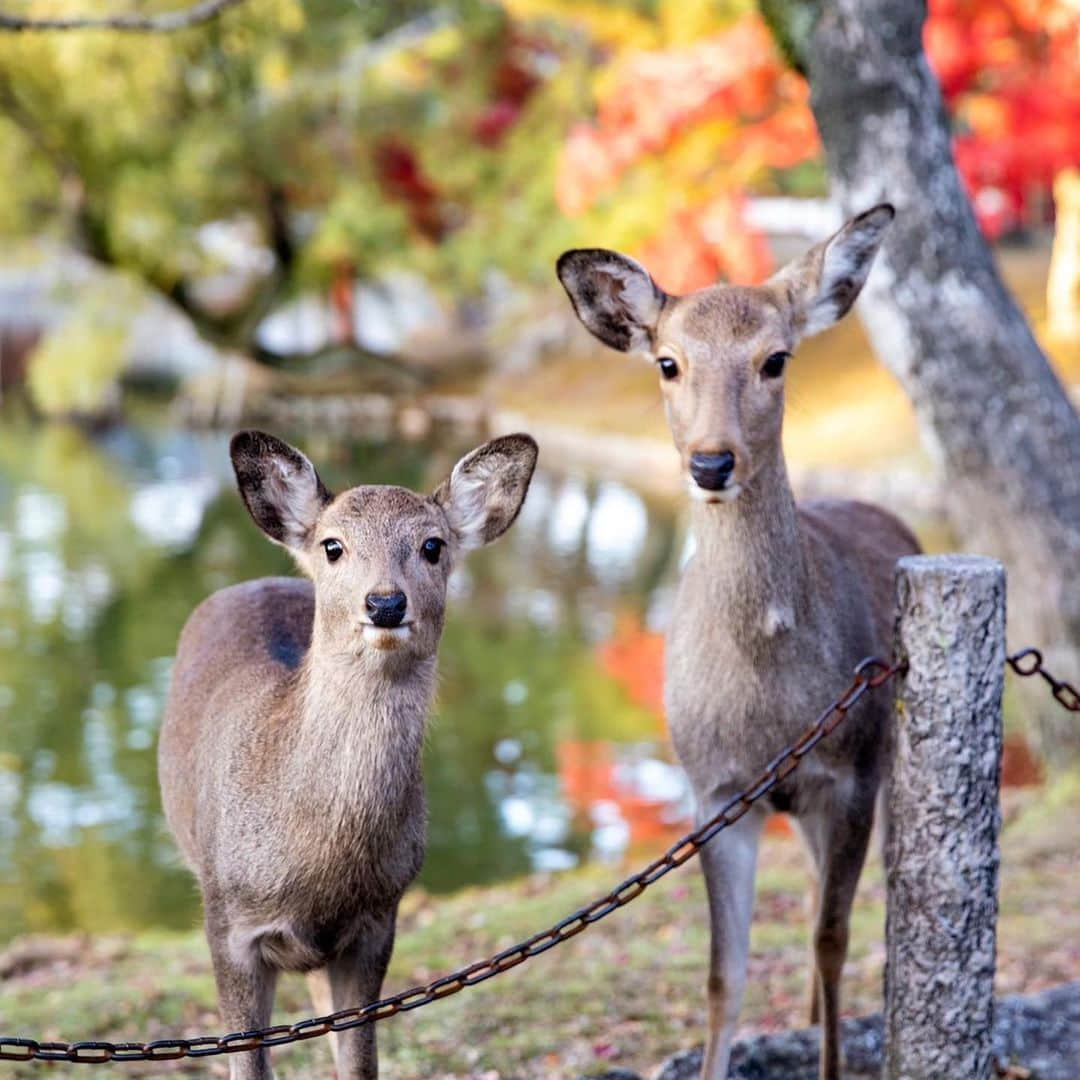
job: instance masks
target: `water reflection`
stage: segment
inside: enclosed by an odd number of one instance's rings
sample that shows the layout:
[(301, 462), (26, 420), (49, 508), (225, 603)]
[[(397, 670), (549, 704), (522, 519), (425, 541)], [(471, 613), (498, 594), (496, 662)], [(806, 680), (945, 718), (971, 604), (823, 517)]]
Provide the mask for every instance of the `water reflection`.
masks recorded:
[[(292, 571), (287, 555), (260, 537), (233, 491), (225, 435), (195, 435), (158, 423), (118, 427), (94, 438), (66, 427), (36, 427), (8, 418), (0, 429), (0, 939), (25, 930), (191, 925), (198, 912), (195, 890), (162, 825), (154, 752), (175, 641), (187, 614), (207, 593), (240, 579)], [(474, 555), (454, 579), (442, 656), (441, 692), (425, 760), (430, 805), (429, 854), (420, 882), (433, 891), (618, 855), (634, 844), (654, 844), (686, 816), (686, 789), (665, 755), (659, 707), (659, 645), (653, 630), (664, 620), (683, 539), (669, 512), (622, 485), (540, 471), (518, 525), (498, 544)], [(466, 447), (351, 444), (300, 435), (332, 487), (367, 480), (431, 490)]]

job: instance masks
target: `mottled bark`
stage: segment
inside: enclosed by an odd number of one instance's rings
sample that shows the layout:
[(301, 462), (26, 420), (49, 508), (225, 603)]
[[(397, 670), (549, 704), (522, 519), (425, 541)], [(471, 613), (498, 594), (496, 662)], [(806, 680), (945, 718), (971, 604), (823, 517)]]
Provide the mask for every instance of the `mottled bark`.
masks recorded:
[[(848, 216), (884, 200), (893, 203), (898, 212), (859, 308), (877, 352), (903, 385), (913, 403), (925, 443), (944, 470), (954, 523), (965, 546), (1001, 557), (1009, 567), (1013, 597), (1010, 633), (1016, 645), (1038, 643), (1063, 672), (1074, 671), (1080, 650), (1080, 419), (1036, 342), (1020, 310), (1004, 286), (971, 210), (952, 157), (948, 116), (921, 44), (926, 5), (920, 0), (763, 0), (762, 9), (777, 35), (809, 76), (812, 105), (826, 152), (833, 193)], [(1039, 708), (1045, 750), (1078, 749), (1080, 730), (1061, 709), (1032, 698)]]
[(922, 1080), (933, 1075), (988, 1080), (992, 1075), (992, 1012), (997, 910), (1001, 704), (1004, 677), (1005, 577), (999, 562), (972, 556), (904, 557), (897, 567), (897, 652), (910, 666), (900, 685), (887, 794), (886, 837), (887, 911), (885, 1080)]

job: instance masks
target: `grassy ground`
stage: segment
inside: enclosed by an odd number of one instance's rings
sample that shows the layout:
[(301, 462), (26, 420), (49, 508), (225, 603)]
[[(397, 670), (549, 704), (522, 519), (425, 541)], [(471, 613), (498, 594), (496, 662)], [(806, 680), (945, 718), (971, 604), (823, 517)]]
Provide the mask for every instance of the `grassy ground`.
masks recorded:
[[(669, 876), (632, 905), (572, 941), (487, 984), (380, 1025), (383, 1074), (389, 1078), (570, 1078), (597, 1066), (620, 1064), (648, 1073), (667, 1054), (700, 1041), (704, 1027), (703, 986), (707, 936), (700, 874), (692, 864)], [(219, 1029), (206, 949), (200, 933), (106, 938), (23, 939), (0, 954), (0, 1032), (59, 1038), (148, 1039), (213, 1032)], [(1080, 857), (1080, 774), (1057, 780), (1050, 789), (1009, 792), (1003, 841), (998, 983), (1000, 993), (1028, 992), (1080, 977), (1080, 895), (1072, 875)], [(620, 869), (593, 868), (434, 898), (412, 894), (406, 899), (387, 991), (421, 982), (526, 936), (609, 889)], [(788, 836), (769, 836), (763, 850), (748, 994), (742, 1020), (746, 1031), (775, 1030), (804, 1024), (806, 933), (802, 900), (806, 877), (798, 844)], [(883, 883), (876, 858), (864, 877), (854, 917), (852, 947), (845, 983), (846, 1013), (857, 1014), (880, 1008), (883, 957)], [(278, 1080), (330, 1075), (328, 1045), (320, 1040), (275, 1052)], [(310, 1013), (302, 980), (290, 976), (280, 987), (276, 1020), (284, 1023)], [(222, 1058), (193, 1065), (127, 1065), (125, 1075), (186, 1071), (190, 1075), (225, 1076)], [(11, 1066), (3, 1075), (13, 1077), (85, 1075), (80, 1066)]]

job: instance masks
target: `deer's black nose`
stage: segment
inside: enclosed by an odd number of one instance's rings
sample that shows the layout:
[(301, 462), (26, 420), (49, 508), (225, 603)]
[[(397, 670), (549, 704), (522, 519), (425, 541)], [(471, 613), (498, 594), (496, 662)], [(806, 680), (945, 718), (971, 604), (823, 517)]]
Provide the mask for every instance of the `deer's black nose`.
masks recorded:
[(399, 626), (402, 622), (406, 613), (407, 601), (405, 594), (400, 591), (387, 594), (369, 593), (366, 598), (366, 608), (373, 624), (378, 627), (391, 628)]
[(696, 484), (701, 488), (712, 491), (724, 490), (734, 469), (735, 463), (734, 454), (729, 451), (716, 454), (706, 453), (694, 453), (690, 459), (690, 473)]

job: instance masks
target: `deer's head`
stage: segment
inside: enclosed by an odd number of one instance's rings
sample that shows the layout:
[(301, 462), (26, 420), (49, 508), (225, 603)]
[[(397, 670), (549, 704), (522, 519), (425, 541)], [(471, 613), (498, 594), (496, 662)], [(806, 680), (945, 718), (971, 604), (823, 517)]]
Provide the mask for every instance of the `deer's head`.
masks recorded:
[(620, 351), (645, 353), (657, 366), (667, 417), (691, 495), (706, 502), (733, 502), (762, 468), (780, 454), (785, 368), (799, 340), (829, 327), (850, 309), (867, 278), (877, 248), (895, 213), (890, 205), (879, 205), (848, 222), (842, 229), (757, 287), (715, 285), (680, 297), (664, 293), (641, 264), (616, 252), (592, 249), (567, 251), (558, 261), (557, 273), (582, 323), (602, 342)]
[(449, 573), (463, 552), (491, 543), (512, 525), (525, 498), (537, 458), (536, 442), (521, 433), (494, 439), (465, 456), (433, 495), (425, 496), (395, 486), (358, 486), (335, 496), (324, 485), (312, 463), (300, 451), (273, 436), (257, 431), (244, 431), (233, 437), (230, 452), (240, 492), (253, 519), (270, 539), (286, 547), (315, 585), (316, 635), (319, 647), (338, 654), (392, 653), (396, 660), (434, 656), (441, 633)]

